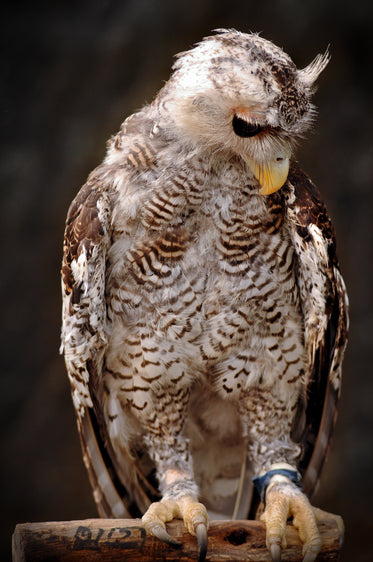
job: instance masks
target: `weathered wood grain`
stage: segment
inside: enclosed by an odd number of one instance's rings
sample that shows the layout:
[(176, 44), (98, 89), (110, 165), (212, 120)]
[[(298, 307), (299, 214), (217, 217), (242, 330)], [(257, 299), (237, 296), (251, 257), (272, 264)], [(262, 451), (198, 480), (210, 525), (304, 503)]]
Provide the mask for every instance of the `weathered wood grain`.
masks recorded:
[[(90, 519), (78, 521), (29, 523), (17, 525), (13, 536), (13, 562), (91, 561), (90, 562), (123, 561), (127, 560), (147, 562), (159, 560), (170, 562), (198, 560), (198, 553), (196, 539), (187, 533), (181, 521), (172, 521), (167, 527), (171, 535), (180, 540), (181, 547), (170, 546), (153, 537), (147, 536), (139, 519)], [(235, 562), (272, 562), (265, 545), (265, 526), (260, 521), (244, 521), (211, 521), (208, 533), (208, 551), (206, 560), (220, 562), (226, 561)], [(338, 560), (340, 549), (338, 529), (334, 521), (321, 521), (319, 527), (323, 542), (322, 550), (317, 558), (317, 562)], [(287, 548), (283, 552), (282, 561), (294, 562), (302, 560), (302, 546), (296, 530), (289, 524), (287, 530)]]

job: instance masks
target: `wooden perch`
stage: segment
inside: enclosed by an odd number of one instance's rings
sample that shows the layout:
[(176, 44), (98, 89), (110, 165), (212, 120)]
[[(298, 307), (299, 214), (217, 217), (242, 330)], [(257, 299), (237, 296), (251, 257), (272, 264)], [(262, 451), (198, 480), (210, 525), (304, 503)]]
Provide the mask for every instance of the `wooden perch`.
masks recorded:
[[(167, 528), (172, 536), (180, 540), (182, 544), (179, 548), (168, 545), (151, 536), (147, 536), (140, 519), (90, 519), (78, 521), (17, 524), (13, 537), (13, 562), (70, 561), (110, 562), (127, 560), (147, 562), (159, 560), (170, 562), (198, 560), (198, 550), (195, 538), (186, 532), (181, 521), (175, 520), (168, 524)], [(243, 521), (211, 521), (208, 532), (208, 546), (207, 561), (243, 561), (272, 562), (265, 545), (265, 526), (260, 521)], [(319, 527), (323, 543), (322, 549), (316, 562), (338, 560), (340, 550), (338, 529), (334, 521), (321, 521)], [(282, 561), (302, 561), (302, 546), (296, 530), (289, 524), (286, 533), (288, 546), (282, 555)]]

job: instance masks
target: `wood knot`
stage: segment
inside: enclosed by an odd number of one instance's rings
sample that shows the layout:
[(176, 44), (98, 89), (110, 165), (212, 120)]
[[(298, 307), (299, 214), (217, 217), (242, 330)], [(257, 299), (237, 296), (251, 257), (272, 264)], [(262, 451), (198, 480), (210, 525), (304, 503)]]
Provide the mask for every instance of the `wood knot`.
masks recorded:
[(238, 546), (243, 544), (248, 541), (247, 540), (249, 536), (249, 532), (247, 530), (243, 529), (236, 529), (232, 531), (224, 538), (229, 542), (229, 543), (235, 546)]

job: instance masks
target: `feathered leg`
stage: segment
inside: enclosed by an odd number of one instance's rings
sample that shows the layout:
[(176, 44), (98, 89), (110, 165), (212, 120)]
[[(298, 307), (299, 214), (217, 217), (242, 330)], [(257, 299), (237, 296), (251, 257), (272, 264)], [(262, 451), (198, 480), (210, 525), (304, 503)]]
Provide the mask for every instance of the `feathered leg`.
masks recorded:
[[(299, 446), (291, 440), (291, 415), (286, 411), (288, 406), (282, 402), (279, 398), (265, 392), (248, 395), (241, 401), (240, 406), (243, 418), (247, 423), (249, 438), (249, 455), (256, 476), (253, 480), (260, 494), (265, 507), (261, 518), (266, 524), (266, 542), (274, 562), (279, 562), (281, 558), (281, 549), (286, 547), (286, 540), (285, 535), (287, 520), (292, 516), (294, 526), (298, 529), (303, 545), (304, 562), (314, 562), (322, 546), (321, 539), (317, 525), (317, 520), (321, 511), (312, 507), (307, 497), (302, 491), (302, 485), (301, 478), (297, 470), (297, 462), (300, 452)], [(337, 521), (342, 531), (341, 517), (329, 515)]]
[(176, 545), (179, 543), (167, 533), (165, 523), (175, 518), (182, 518), (187, 530), (193, 535), (197, 537), (200, 553), (200, 560), (204, 560), (207, 549), (207, 537), (208, 517), (206, 508), (198, 501), (198, 488), (194, 478), (193, 466), (188, 441), (183, 433), (189, 394), (188, 390), (182, 388), (177, 391), (169, 389), (165, 392), (159, 391), (154, 401), (152, 414), (146, 422), (146, 433), (144, 439), (148, 451), (155, 464), (160, 488), (162, 495), (162, 500), (151, 504), (142, 519), (145, 528), (149, 533), (170, 544)]

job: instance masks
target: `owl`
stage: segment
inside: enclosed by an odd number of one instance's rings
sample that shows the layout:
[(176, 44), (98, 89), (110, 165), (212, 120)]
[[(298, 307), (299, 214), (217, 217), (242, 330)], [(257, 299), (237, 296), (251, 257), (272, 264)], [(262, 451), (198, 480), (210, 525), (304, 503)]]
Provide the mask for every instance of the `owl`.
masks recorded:
[(66, 224), (62, 273), (63, 309), (62, 343), (83, 452), (99, 513), (102, 517), (141, 517), (147, 532), (171, 544), (177, 543), (165, 528), (168, 521), (181, 517), (188, 531), (197, 537), (201, 561), (206, 556), (208, 519), (242, 519), (255, 516), (258, 508), (266, 527), (267, 546), (274, 561), (278, 561), (285, 546), (285, 523), (291, 516), (300, 533), (305, 561), (314, 561), (322, 545), (316, 522), (321, 513), (309, 501), (319, 478), (334, 425), (348, 325), (348, 299), (336, 256), (334, 231), (318, 190), (293, 158), (296, 144), (313, 122), (315, 111), (311, 98), (317, 78), (329, 62), (329, 54), (319, 55), (304, 69), (298, 70), (288, 55), (261, 36), (222, 29), (177, 56), (171, 77), (152, 102), (126, 119), (117, 134), (110, 139), (105, 160), (91, 174), (69, 208)]

